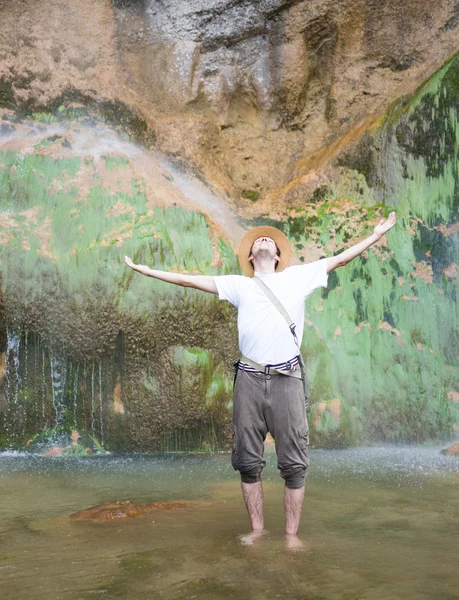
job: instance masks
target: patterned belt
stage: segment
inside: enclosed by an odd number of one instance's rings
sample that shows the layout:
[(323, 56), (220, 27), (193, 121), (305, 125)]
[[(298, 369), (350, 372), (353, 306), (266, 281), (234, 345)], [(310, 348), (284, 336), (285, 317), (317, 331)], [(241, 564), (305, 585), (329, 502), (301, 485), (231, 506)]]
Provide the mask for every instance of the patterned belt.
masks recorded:
[[(240, 360), (238, 364), (238, 368), (245, 371), (254, 372), (259, 372), (268, 373), (271, 371), (275, 372), (278, 371), (294, 371), (298, 369), (299, 363), (299, 358), (300, 357), (296, 356), (287, 362), (267, 365), (259, 365), (251, 361), (250, 360), (251, 365), (247, 362), (244, 362), (244, 360)], [(248, 360), (245, 356), (243, 359)], [(257, 365), (257, 368), (252, 365)], [(260, 369), (262, 366), (263, 370)]]

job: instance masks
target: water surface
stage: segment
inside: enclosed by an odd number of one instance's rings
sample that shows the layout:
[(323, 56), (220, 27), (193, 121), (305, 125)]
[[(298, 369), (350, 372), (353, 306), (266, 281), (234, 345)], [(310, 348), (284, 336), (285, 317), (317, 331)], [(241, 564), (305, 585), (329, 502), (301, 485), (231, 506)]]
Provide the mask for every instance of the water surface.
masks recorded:
[[(202, 457), (139, 455), (68, 459), (9, 453), (0, 454), (0, 587), (2, 600), (117, 598), (137, 600), (205, 598), (322, 600), (381, 599), (459, 599), (459, 458), (442, 456), (437, 448), (362, 448), (344, 451), (311, 451), (311, 465), (300, 533), (305, 549), (295, 552), (287, 549), (283, 532), (282, 482), (277, 472), (275, 454), (269, 453), (264, 475), (266, 527), (270, 533), (250, 547), (242, 544), (239, 535), (249, 532), (249, 524), (237, 477), (226, 454)], [(134, 502), (195, 500), (191, 507), (152, 512), (136, 518), (99, 522), (69, 520), (67, 515), (100, 503), (128, 499)]]

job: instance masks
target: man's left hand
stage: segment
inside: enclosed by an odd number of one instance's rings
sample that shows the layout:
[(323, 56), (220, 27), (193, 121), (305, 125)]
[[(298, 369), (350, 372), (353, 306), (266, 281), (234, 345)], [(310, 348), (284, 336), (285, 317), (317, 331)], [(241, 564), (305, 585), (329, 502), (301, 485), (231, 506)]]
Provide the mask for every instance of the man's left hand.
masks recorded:
[(396, 224), (395, 212), (391, 212), (387, 220), (381, 219), (378, 224), (374, 229), (374, 234), (378, 236), (378, 238), (382, 237), (386, 233)]

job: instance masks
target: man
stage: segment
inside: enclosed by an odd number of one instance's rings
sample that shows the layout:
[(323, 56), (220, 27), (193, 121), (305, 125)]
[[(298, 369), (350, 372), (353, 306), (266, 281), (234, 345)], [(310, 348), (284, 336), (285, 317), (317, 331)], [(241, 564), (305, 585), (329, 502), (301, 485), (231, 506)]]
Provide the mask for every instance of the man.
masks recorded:
[(296, 537), (304, 499), (305, 474), (309, 465), (308, 452), (308, 432), (303, 384), (300, 378), (291, 375), (299, 366), (299, 349), (284, 317), (253, 278), (255, 274), (277, 297), (295, 323), (298, 342), (300, 346), (304, 324), (304, 299), (317, 288), (326, 287), (329, 273), (338, 267), (344, 266), (378, 240), (396, 224), (395, 213), (391, 212), (386, 221), (381, 219), (371, 236), (335, 256), (321, 259), (311, 263), (289, 267), (291, 249), (287, 237), (275, 227), (256, 227), (245, 235), (239, 247), (239, 262), (245, 275), (210, 276), (190, 275), (153, 270), (143, 265), (134, 265), (130, 258), (125, 257), (126, 264), (142, 274), (175, 284), (217, 294), (221, 300), (228, 300), (238, 308), (238, 322), (239, 342), (242, 358), (237, 364), (233, 398), (232, 434), (233, 438), (232, 466), (240, 472), (243, 495), (251, 522), (253, 537), (264, 532), (263, 496), (261, 473), (265, 463), (263, 456), (263, 443), (269, 430), (274, 439), (281, 477), (285, 479), (284, 500), (287, 536)]

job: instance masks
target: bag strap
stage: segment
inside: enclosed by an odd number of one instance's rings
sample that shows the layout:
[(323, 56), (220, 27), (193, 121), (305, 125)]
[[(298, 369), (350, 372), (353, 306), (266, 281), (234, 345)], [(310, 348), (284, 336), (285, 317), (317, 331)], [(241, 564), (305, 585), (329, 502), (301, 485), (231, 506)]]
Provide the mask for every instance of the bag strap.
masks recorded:
[(303, 386), (305, 398), (305, 403), (306, 411), (309, 411), (309, 399), (310, 395), (309, 390), (309, 382), (304, 361), (301, 354), (301, 350), (295, 330), (296, 326), (288, 313), (280, 301), (272, 291), (261, 279), (256, 276), (252, 277), (265, 294), (285, 319), (294, 338), (296, 344), (299, 350), (299, 359), (301, 374), (301, 378), (303, 381)]
[(261, 279), (256, 276), (252, 276), (255, 281), (285, 319), (294, 338), (296, 345), (300, 348), (296, 334), (296, 326), (295, 324), (282, 304), (276, 296), (272, 291)]

